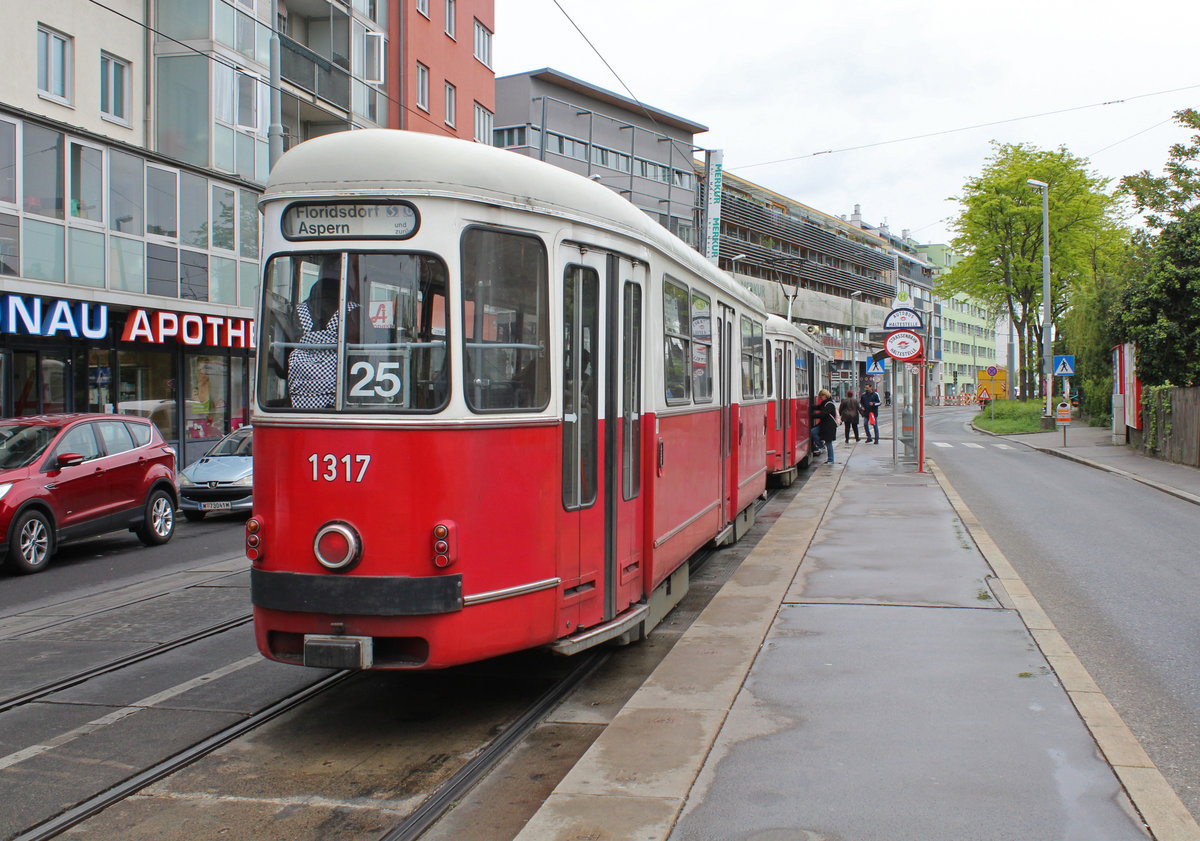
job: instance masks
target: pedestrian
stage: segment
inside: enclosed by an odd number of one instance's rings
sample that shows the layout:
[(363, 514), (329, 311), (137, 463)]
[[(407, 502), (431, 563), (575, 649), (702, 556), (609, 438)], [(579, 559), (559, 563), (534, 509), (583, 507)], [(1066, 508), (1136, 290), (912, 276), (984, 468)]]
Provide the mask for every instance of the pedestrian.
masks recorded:
[(810, 410), (810, 428), (811, 450), (813, 456), (820, 455), (823, 451), (824, 447), (820, 433), (821, 405), (820, 393), (819, 391), (817, 397), (811, 401)]
[[(872, 383), (866, 383), (864, 392), (860, 398), (860, 404), (863, 416), (867, 443), (879, 443), (878, 414), (881, 400)], [(874, 436), (872, 436), (872, 428), (874, 428)]]
[(821, 440), (824, 442), (827, 455), (827, 464), (834, 464), (834, 449), (833, 445), (837, 434), (839, 423), (837, 403), (833, 399), (831, 393), (825, 389), (821, 389), (817, 396), (820, 402), (820, 422), (819, 427)]
[(839, 411), (845, 435), (845, 442), (848, 446), (851, 428), (853, 428), (856, 443), (860, 440), (859, 431), (860, 402), (854, 395), (853, 390), (848, 390), (839, 407)]

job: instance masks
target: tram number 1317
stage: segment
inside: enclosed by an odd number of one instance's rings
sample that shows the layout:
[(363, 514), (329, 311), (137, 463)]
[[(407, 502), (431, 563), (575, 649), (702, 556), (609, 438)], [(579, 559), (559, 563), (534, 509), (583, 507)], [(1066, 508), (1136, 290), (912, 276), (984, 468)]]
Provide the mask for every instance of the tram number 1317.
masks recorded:
[(312, 478), (314, 482), (321, 481), (334, 482), (341, 479), (349, 483), (361, 483), (371, 460), (371, 456), (366, 454), (359, 454), (338, 456), (334, 454), (326, 454), (322, 455), (315, 453), (309, 456), (308, 460), (312, 467)]

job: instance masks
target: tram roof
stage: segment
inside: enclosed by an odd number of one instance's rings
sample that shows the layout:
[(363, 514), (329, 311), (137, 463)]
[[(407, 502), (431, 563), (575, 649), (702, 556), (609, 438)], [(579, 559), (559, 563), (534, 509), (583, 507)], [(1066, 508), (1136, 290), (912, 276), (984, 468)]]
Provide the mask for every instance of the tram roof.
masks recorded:
[(699, 274), (727, 287), (733, 294), (760, 309), (765, 307), (758, 297), (614, 191), (587, 178), (518, 153), (468, 141), (417, 132), (387, 129), (364, 129), (326, 135), (301, 143), (281, 157), (271, 172), (260, 203), (306, 196), (335, 197), (375, 197), (388, 193), (452, 197), (513, 208), (537, 210), (571, 220), (609, 226), (652, 245)]

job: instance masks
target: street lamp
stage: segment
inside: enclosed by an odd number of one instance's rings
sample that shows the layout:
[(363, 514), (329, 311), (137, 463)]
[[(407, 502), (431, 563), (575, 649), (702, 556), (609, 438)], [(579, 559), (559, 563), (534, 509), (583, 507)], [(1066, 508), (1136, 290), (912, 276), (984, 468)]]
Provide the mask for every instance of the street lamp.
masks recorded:
[(1052, 404), (1053, 362), (1051, 336), (1051, 310), (1050, 265), (1048, 216), (1048, 183), (1034, 179), (1028, 179), (1027, 184), (1039, 190), (1042, 195), (1042, 208), (1043, 258), (1042, 262), (1043, 284), (1043, 353), (1044, 383), (1046, 390), (1045, 408), (1044, 417), (1052, 417)]
[(860, 395), (858, 383), (857, 358), (856, 337), (856, 320), (855, 307), (856, 299), (862, 296), (862, 291), (855, 291), (850, 294), (851, 316), (851, 371), (852, 389), (856, 395)]

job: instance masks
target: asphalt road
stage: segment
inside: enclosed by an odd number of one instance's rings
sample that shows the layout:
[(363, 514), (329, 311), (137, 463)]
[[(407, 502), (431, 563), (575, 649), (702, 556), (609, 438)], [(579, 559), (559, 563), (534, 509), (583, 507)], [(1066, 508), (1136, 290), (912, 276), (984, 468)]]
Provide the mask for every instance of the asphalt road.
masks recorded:
[(974, 408), (930, 410), (926, 420), (926, 455), (937, 463), (1024, 580), (1074, 651), (1192, 813), (1200, 820), (1200, 612), (1195, 608), (1200, 602), (1200, 513), (1196, 506), (1121, 477), (1041, 453), (1019, 443), (1021, 437), (995, 438), (969, 429)]

